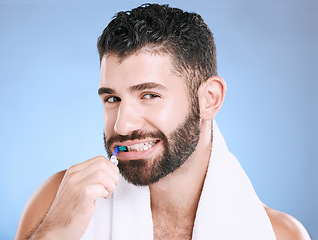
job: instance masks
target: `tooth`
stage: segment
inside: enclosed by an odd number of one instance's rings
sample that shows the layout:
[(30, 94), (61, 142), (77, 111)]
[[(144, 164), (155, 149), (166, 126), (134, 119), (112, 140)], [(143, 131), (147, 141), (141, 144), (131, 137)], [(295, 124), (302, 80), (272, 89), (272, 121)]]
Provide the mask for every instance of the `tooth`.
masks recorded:
[(155, 145), (155, 142), (153, 141), (149, 142), (147, 142), (136, 144), (129, 146), (127, 146), (128, 151), (145, 151), (149, 149), (150, 148)]

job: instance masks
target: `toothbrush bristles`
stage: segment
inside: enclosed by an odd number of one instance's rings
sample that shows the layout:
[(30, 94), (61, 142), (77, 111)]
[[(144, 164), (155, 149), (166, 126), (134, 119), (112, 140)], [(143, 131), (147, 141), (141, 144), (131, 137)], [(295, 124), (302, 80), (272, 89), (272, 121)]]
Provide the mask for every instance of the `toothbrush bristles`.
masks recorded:
[(128, 149), (126, 146), (118, 146), (118, 150), (121, 151), (125, 152), (129, 150)]

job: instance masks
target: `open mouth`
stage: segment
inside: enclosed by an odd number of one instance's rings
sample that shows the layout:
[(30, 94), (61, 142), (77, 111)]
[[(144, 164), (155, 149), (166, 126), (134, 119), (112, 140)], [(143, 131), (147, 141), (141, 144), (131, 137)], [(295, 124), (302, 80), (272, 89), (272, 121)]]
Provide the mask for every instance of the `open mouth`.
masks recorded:
[(159, 140), (155, 141), (152, 141), (140, 143), (128, 146), (126, 146), (127, 150), (129, 151), (133, 151), (137, 152), (141, 151), (145, 151), (149, 149), (155, 145)]

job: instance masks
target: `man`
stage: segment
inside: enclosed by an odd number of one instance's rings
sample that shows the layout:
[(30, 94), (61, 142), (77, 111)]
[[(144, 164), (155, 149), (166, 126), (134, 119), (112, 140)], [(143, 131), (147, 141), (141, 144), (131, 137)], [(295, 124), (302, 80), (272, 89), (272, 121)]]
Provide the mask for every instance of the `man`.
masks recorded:
[(226, 86), (222, 78), (217, 76), (215, 48), (212, 34), (199, 15), (162, 5), (151, 4), (141, 6), (129, 12), (119, 12), (101, 35), (98, 42), (101, 74), (99, 93), (104, 107), (104, 133), (105, 147), (109, 157), (113, 154), (115, 147), (121, 146), (127, 149), (118, 153), (118, 167), (106, 158), (99, 156), (71, 167), (50, 177), (36, 192), (29, 201), (22, 215), (15, 239), (177, 239), (309, 239), (307, 232), (299, 222), (290, 216), (264, 206), (258, 199), (248, 179), (236, 160), (228, 151), (225, 143), (213, 119), (222, 105), (225, 96)]

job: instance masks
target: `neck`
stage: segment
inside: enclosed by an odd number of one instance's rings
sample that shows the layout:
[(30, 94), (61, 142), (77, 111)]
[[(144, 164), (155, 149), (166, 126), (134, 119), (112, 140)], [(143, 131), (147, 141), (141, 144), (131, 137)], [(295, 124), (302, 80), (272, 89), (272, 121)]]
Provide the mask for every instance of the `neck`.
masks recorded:
[(211, 121), (202, 121), (200, 128), (201, 128), (199, 141), (196, 149), (183, 165), (178, 169), (152, 185), (150, 185), (151, 201), (151, 206), (153, 214), (157, 211), (170, 213), (176, 216), (183, 217), (180, 215), (192, 216), (194, 221), (197, 208), (205, 178), (209, 162), (212, 142), (211, 125)]

